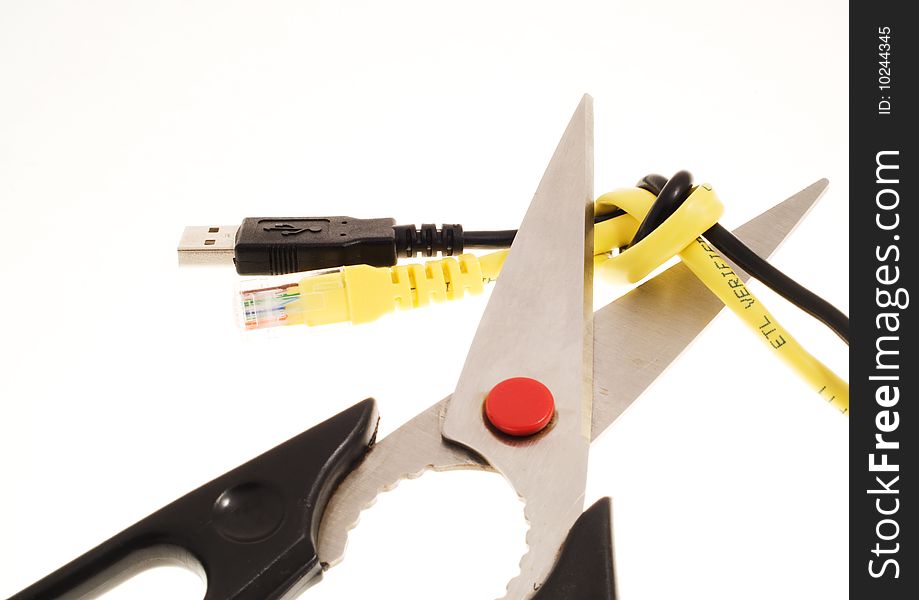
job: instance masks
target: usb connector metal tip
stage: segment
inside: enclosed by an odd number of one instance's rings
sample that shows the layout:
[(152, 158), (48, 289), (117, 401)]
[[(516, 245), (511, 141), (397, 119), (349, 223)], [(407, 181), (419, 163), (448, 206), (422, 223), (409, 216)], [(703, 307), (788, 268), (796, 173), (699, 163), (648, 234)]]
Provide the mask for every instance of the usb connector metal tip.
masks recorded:
[(219, 265), (233, 265), (235, 253), (236, 236), (239, 225), (222, 225), (220, 226), (189, 226), (184, 229), (178, 248), (179, 266), (200, 265), (208, 266)]

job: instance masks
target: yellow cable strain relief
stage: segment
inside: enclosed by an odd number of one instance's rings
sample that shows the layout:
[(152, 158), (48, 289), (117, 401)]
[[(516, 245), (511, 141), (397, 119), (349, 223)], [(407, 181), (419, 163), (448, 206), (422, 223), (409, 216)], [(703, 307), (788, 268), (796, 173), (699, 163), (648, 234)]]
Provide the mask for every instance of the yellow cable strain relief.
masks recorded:
[(289, 324), (305, 323), (312, 326), (348, 321), (357, 324), (370, 322), (396, 309), (410, 309), (461, 298), (467, 293), (476, 294), (483, 292), (485, 280), (495, 278), (507, 252), (497, 252), (504, 256), (487, 258), (487, 273), (483, 274), (482, 266), (476, 256), (469, 254), (419, 264), (401, 265), (388, 268), (363, 265), (347, 266), (337, 271), (305, 277), (298, 283), (300, 299), (288, 306)]

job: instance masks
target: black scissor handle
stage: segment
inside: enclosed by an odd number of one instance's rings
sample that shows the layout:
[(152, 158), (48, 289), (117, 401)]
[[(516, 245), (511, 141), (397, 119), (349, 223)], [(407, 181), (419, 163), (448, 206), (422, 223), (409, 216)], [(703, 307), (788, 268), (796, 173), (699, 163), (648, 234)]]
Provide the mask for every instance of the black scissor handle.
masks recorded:
[(532, 600), (615, 600), (617, 596), (614, 568), (611, 517), (611, 503), (609, 498), (602, 498), (585, 511), (573, 525), (562, 547), (556, 563), (551, 573)]
[(295, 595), (319, 579), (322, 570), (316, 550), (316, 535), (326, 504), (334, 489), (374, 442), (378, 418), (374, 399), (367, 399), (182, 497), (13, 596), (10, 600), (44, 600), (95, 597), (142, 570), (165, 562), (182, 564), (202, 572), (208, 585), (205, 600), (277, 600)]

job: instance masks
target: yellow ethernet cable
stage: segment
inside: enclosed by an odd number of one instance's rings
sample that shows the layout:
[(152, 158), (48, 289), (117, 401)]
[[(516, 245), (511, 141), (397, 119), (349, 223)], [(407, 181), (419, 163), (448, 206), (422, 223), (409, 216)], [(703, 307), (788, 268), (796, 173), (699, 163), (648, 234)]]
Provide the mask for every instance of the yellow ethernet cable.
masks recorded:
[[(636, 283), (674, 256), (679, 256), (689, 269), (781, 359), (825, 399), (843, 413), (847, 413), (849, 400), (848, 385), (831, 370), (805, 350), (752, 293), (714, 247), (699, 235), (717, 223), (724, 207), (709, 185), (696, 186), (674, 213), (637, 244), (621, 252), (617, 250), (627, 246), (655, 200), (654, 194), (641, 188), (625, 188), (602, 195), (596, 202), (596, 213), (601, 216), (619, 208), (626, 214), (595, 223), (595, 272), (615, 283)], [(469, 254), (424, 263), (383, 267), (352, 265), (303, 277), (296, 283), (242, 292), (243, 316), (246, 329), (299, 324), (314, 326), (340, 322), (367, 323), (397, 309), (410, 309), (481, 293), (485, 283), (497, 279), (508, 250), (502, 250), (479, 257)]]
[(505, 249), (479, 258), (471, 254), (463, 254), (456, 258), (446, 258), (419, 264), (400, 265), (392, 267), (372, 267), (365, 265), (354, 265), (335, 270), (303, 277), (298, 283), (242, 292), (244, 326), (247, 330), (281, 325), (307, 324), (311, 326), (350, 321), (355, 324), (370, 322), (395, 309), (409, 309), (461, 298), (467, 293), (476, 294), (483, 292), (485, 283), (496, 279), (507, 254)]
[[(260, 329), (282, 325), (323, 325), (341, 322), (367, 323), (397, 309), (410, 309), (461, 298), (466, 293), (477, 294), (483, 291), (485, 283), (496, 280), (508, 252), (504, 249), (481, 256), (469, 254), (419, 264), (399, 265), (391, 267), (373, 267), (366, 265), (352, 265), (307, 275), (296, 282), (241, 292), (244, 328), (248, 330)], [(625, 244), (635, 232), (638, 222), (627, 217), (606, 220), (595, 225), (595, 245), (598, 249), (597, 262), (606, 261), (608, 252)]]
[[(677, 253), (683, 262), (720, 300), (752, 330), (763, 343), (827, 401), (842, 412), (848, 415), (849, 399), (848, 384), (803, 348), (752, 293), (717, 251), (699, 234), (710, 226), (704, 226), (710, 215), (720, 215), (721, 205), (710, 186), (704, 185), (696, 187), (681, 208), (689, 205), (695, 196), (691, 214), (699, 218), (680, 220), (680, 209), (653, 232), (633, 247), (609, 259), (600, 258), (595, 264), (597, 273), (620, 283), (624, 277), (633, 283), (673, 256), (673, 244), (670, 240), (693, 240)], [(613, 206), (625, 210), (632, 219), (635, 229), (647, 213), (655, 199), (653, 194), (641, 188), (627, 188), (605, 194), (596, 201), (598, 212), (607, 211)], [(629, 242), (628, 230), (624, 228), (617, 231), (623, 235), (604, 241), (619, 247)], [(654, 236), (669, 226), (667, 236)], [(641, 249), (643, 254), (632, 252)]]

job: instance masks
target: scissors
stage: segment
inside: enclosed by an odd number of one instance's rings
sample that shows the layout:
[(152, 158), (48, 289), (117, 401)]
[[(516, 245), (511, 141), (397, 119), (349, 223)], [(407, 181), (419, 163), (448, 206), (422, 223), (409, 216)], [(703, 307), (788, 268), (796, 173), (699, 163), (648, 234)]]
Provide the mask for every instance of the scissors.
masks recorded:
[[(348, 532), (378, 494), (428, 470), (476, 469), (501, 473), (525, 503), (528, 551), (521, 560), (519, 574), (508, 583), (506, 599), (585, 600), (616, 598), (610, 499), (605, 497), (584, 510), (589, 447), (684, 350), (723, 306), (686, 267), (679, 263), (594, 313), (592, 305), (593, 251), (593, 115), (591, 98), (585, 95), (571, 118), (530, 204), (478, 327), (455, 390), (382, 439), (376, 439), (378, 412), (374, 399), (366, 399), (169, 504), (17, 594), (11, 600), (95, 597), (140, 571), (165, 562), (182, 564), (200, 573), (207, 583), (206, 600), (274, 600), (295, 598), (343, 558)], [(761, 256), (769, 256), (823, 193), (828, 183), (821, 179), (733, 232)]]

